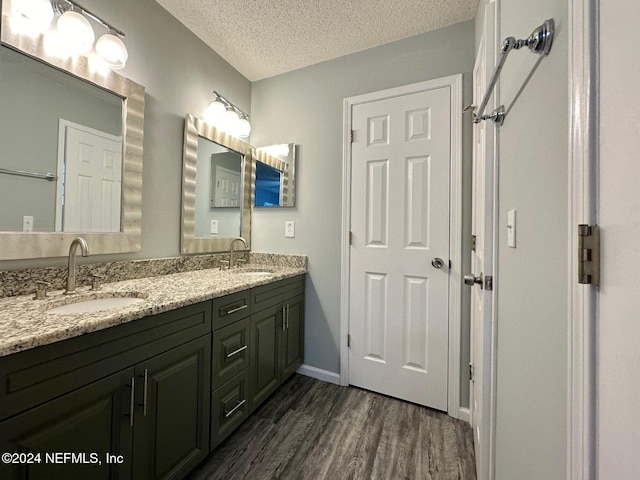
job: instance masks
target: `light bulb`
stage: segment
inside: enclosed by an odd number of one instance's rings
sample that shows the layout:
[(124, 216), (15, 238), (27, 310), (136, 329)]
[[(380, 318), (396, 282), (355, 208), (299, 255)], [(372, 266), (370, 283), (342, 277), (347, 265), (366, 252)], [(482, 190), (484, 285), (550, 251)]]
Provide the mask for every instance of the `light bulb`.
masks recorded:
[(223, 119), (226, 109), (225, 105), (218, 100), (214, 100), (216, 101), (211, 102), (207, 108), (204, 113), (204, 120), (211, 125), (216, 126), (220, 124)]
[(248, 118), (241, 118), (237, 123), (237, 128), (238, 136), (241, 137), (248, 137), (251, 131), (251, 127), (250, 122), (246, 119)]
[(12, 11), (11, 22), (12, 28), (20, 32), (35, 36), (47, 29), (50, 25), (54, 14), (53, 9), (49, 0), (12, 0)]
[(67, 48), (74, 54), (81, 53), (85, 53), (91, 50), (95, 37), (94, 31), (86, 18), (79, 13), (69, 10), (62, 14), (57, 21), (57, 28)]
[(97, 54), (106, 65), (110, 68), (116, 70), (122, 69), (126, 64), (128, 57), (128, 53), (126, 47), (120, 38), (110, 33), (106, 33), (100, 37), (96, 43), (95, 49)]

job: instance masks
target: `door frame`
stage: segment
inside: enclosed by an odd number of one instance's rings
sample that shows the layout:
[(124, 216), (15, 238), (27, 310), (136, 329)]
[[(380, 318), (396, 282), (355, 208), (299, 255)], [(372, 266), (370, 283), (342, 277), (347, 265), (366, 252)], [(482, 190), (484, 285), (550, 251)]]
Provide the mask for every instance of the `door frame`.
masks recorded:
[(341, 277), (340, 330), (340, 384), (344, 386), (349, 385), (349, 349), (348, 345), (349, 321), (350, 244), (349, 240), (351, 203), (351, 149), (352, 107), (356, 105), (414, 93), (442, 88), (449, 88), (451, 93), (450, 109), (451, 149), (450, 177), (449, 244), (451, 265), (449, 279), (449, 324), (447, 412), (450, 416), (469, 421), (469, 409), (460, 407), (460, 372), (462, 296), (462, 192), (462, 74), (454, 75), (346, 98), (343, 102), (343, 143)]
[(567, 480), (593, 480), (596, 475), (596, 337), (597, 289), (591, 286), (578, 284), (575, 273), (578, 260), (577, 233), (578, 224), (598, 224), (598, 202), (597, 187), (599, 138), (598, 117), (599, 96), (598, 91), (599, 64), (598, 9), (599, 0), (569, 0), (568, 9), (569, 31), (569, 86), (568, 211), (568, 280), (567, 411)]

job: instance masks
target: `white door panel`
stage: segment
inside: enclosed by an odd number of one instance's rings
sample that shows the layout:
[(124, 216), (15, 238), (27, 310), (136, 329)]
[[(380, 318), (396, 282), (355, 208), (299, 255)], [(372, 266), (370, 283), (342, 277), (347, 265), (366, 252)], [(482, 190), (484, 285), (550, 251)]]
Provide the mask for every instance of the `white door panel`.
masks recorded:
[[(351, 345), (349, 363), (351, 384), (443, 410), (447, 409), (449, 212), (450, 124), (450, 89), (447, 87), (354, 105), (352, 112), (354, 139), (352, 146), (351, 224), (352, 238), (350, 273), (350, 323)], [(443, 259), (444, 267), (438, 270), (430, 263), (436, 256)]]

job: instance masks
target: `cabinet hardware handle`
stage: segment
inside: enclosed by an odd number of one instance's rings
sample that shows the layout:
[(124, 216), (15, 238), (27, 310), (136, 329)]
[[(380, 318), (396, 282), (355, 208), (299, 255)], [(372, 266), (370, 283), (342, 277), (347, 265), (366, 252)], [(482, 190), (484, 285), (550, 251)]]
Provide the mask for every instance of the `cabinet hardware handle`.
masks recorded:
[(143, 416), (147, 416), (148, 384), (148, 369), (144, 369), (144, 383), (143, 404)]
[(287, 306), (283, 305), (282, 310), (282, 327), (283, 333), (286, 329), (286, 307)]
[(134, 425), (134, 418), (135, 396), (135, 377), (131, 377), (131, 384), (130, 405), (130, 410), (129, 414), (130, 420), (129, 424), (132, 429)]
[(225, 418), (227, 418), (230, 416), (244, 404), (247, 401), (243, 399), (242, 401), (238, 402), (238, 403), (233, 409), (228, 412), (225, 412)]
[(249, 306), (246, 304), (239, 306), (228, 310), (226, 313), (228, 315), (232, 314), (247, 308)]
[(286, 317), (286, 321), (287, 331), (289, 327), (289, 314), (290, 306), (288, 303), (286, 306), (286, 312), (287, 312)]
[(243, 351), (249, 347), (246, 345), (226, 355), (226, 358), (229, 358)]

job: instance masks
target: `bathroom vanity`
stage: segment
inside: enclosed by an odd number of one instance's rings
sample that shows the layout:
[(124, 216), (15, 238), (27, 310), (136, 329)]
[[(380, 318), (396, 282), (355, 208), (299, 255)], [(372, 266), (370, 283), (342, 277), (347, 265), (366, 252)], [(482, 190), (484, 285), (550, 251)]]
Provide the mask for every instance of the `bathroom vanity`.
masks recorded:
[(8, 332), (0, 346), (0, 450), (14, 454), (10, 461), (0, 464), (0, 478), (183, 478), (225, 438), (302, 364), (304, 348), (304, 305), (305, 269), (277, 267), (264, 272), (248, 268), (231, 271), (205, 270), (113, 283), (102, 288), (101, 297), (147, 292), (147, 299), (128, 307), (83, 314), (50, 314), (45, 310), (68, 300), (54, 295), (41, 302), (26, 298), (0, 299)]

